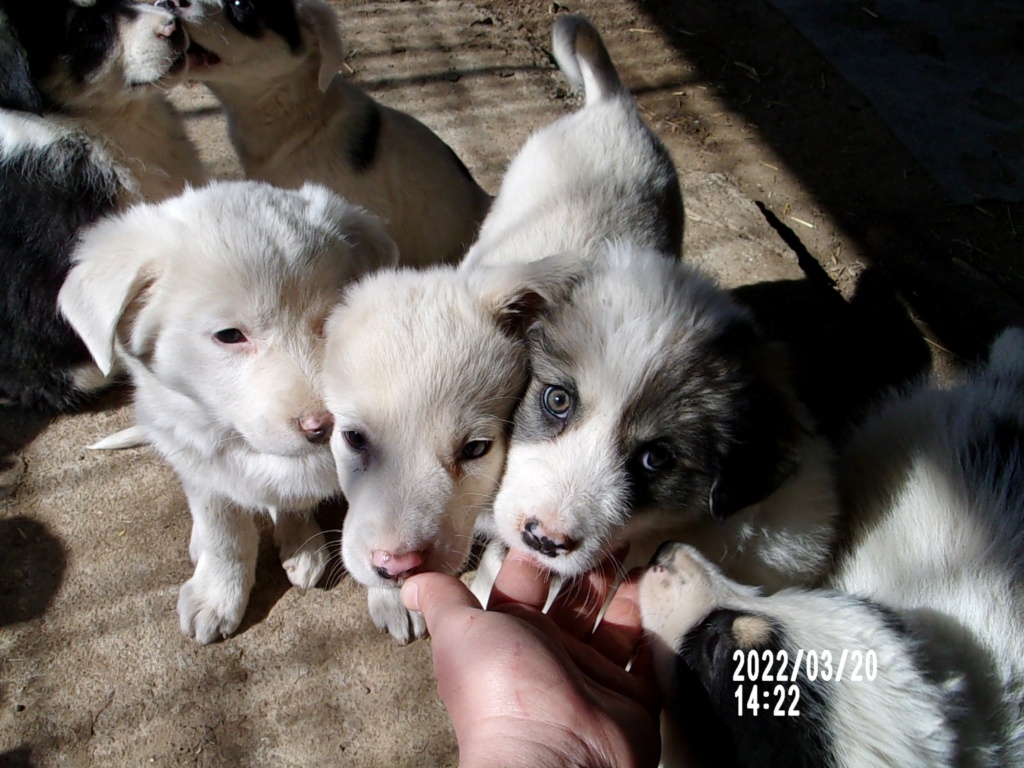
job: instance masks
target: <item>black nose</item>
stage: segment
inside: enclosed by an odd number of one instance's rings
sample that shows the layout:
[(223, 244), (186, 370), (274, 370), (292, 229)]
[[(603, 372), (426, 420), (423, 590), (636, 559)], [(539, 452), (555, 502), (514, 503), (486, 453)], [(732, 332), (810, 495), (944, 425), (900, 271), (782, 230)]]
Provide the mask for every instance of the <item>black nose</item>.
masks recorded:
[(536, 520), (530, 520), (525, 525), (521, 536), (524, 543), (529, 547), (547, 557), (555, 557), (562, 551), (570, 551), (573, 547), (573, 543), (569, 539), (560, 542), (553, 539), (545, 533)]
[(649, 565), (666, 565), (670, 564), (674, 556), (675, 551), (679, 545), (679, 542), (667, 541), (660, 545), (650, 560)]

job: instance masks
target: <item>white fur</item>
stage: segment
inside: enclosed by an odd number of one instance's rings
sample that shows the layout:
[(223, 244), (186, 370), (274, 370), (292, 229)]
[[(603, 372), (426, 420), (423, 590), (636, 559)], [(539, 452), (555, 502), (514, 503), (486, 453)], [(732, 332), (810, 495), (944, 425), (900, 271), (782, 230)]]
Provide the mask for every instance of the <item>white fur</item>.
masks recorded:
[[(472, 241), (490, 199), (460, 166), (449, 148), (430, 129), (408, 114), (377, 104), (362, 89), (337, 74), (343, 58), (336, 14), (326, 3), (315, 0), (296, 0), (295, 5), (303, 41), (302, 51), (290, 51), (284, 40), (268, 30), (258, 40), (244, 36), (225, 19), (220, 0), (197, 0), (181, 12), (194, 41), (220, 58), (219, 63), (193, 68), (192, 75), (206, 83), (222, 103), (227, 114), (231, 139), (248, 177), (294, 188), (309, 180), (321, 183), (381, 216), (398, 245), (402, 263), (420, 265), (459, 260)], [(367, 169), (353, 168), (349, 158), (349, 144), (371, 111), (379, 112), (381, 126), (375, 159)]]
[[(841, 470), (851, 532), (824, 584), (829, 591), (786, 590), (765, 598), (730, 580), (695, 550), (681, 546), (646, 573), (639, 587), (644, 627), (655, 636), (664, 680), (671, 688), (673, 655), (681, 639), (714, 608), (728, 608), (769, 618), (779, 629), (789, 650), (830, 650), (836, 660), (845, 649), (878, 654), (878, 677), (872, 682), (836, 681), (819, 686), (832, 713), (826, 724), (838, 766), (999, 766), (1024, 764), (1024, 591), (1024, 459), (1020, 447), (1024, 424), (1024, 331), (1006, 331), (993, 347), (989, 365), (950, 391), (923, 387), (893, 400), (856, 432), (842, 457)], [(906, 634), (896, 632), (880, 610), (848, 595), (869, 599), (897, 615)]]
[[(189, 550), (197, 570), (180, 592), (178, 608), (183, 632), (204, 644), (234, 632), (242, 618), (254, 577), (257, 534), (251, 511), (267, 510), (274, 519), (281, 560), (293, 584), (303, 589), (316, 584), (325, 566), (324, 539), (309, 514), (318, 501), (337, 492), (336, 470), (325, 439), (314, 440), (303, 429), (303, 420), (318, 419), (331, 428), (319, 391), (323, 349), (323, 323), (346, 282), (362, 272), (393, 260), (395, 247), (375, 218), (314, 184), (290, 192), (256, 182), (221, 182), (156, 205), (139, 205), (86, 231), (76, 252), (75, 265), (60, 293), (59, 306), (103, 370), (118, 356), (125, 358), (136, 388), (135, 403), (137, 425), (180, 476), (194, 520)], [(237, 343), (219, 341), (214, 335), (225, 329), (239, 329), (246, 339)]]

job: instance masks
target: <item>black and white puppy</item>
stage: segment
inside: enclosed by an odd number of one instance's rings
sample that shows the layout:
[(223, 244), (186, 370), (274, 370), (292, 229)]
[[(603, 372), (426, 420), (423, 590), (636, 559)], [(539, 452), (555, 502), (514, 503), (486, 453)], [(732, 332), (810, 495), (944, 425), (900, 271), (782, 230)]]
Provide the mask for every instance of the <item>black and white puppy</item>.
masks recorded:
[(343, 59), (337, 16), (323, 0), (195, 0), (176, 3), (191, 38), (190, 75), (206, 83), (221, 102), (227, 114), (230, 137), (248, 177), (294, 188), (308, 181), (321, 183), (381, 216), (399, 246), (402, 263), (418, 265), (458, 261), (472, 242), (491, 201), (456, 154), (432, 131), (410, 115), (378, 104), (364, 90), (337, 74)]
[(632, 561), (647, 562), (660, 542), (673, 537), (695, 545), (733, 577), (772, 589), (813, 583), (828, 565), (838, 511), (830, 448), (813, 427), (792, 392), (782, 350), (761, 338), (749, 314), (715, 283), (680, 261), (626, 244), (613, 243), (592, 259), (592, 268), (562, 301), (541, 307), (526, 334), (530, 377), (514, 420), (503, 479), (493, 504), (493, 524), (504, 545), (532, 554), (539, 564), (564, 577), (580, 576), (617, 548), (629, 543)]
[(0, 101), (0, 264), (5, 277), (0, 304), (0, 403), (59, 410), (71, 406), (106, 382), (71, 329), (56, 314), (56, 295), (69, 266), (69, 252), (80, 228), (138, 198), (160, 199), (204, 178), (199, 159), (160, 91), (184, 70), (186, 40), (181, 26), (168, 11), (122, 0), (0, 2), (0, 60), (3, 64)]
[[(860, 428), (841, 457), (844, 510), (850, 521), (849, 542), (840, 548), (823, 590), (785, 590), (769, 596), (731, 580), (696, 550), (681, 544), (665, 545), (639, 584), (643, 625), (653, 637), (662, 682), (679, 727), (691, 739), (701, 739), (686, 724), (698, 704), (690, 687), (696, 679), (729, 734), (723, 748), (733, 754), (714, 763), (747, 766), (1006, 766), (1024, 763), (1024, 331), (1010, 330), (996, 340), (988, 364), (951, 391), (922, 387), (889, 403)], [(721, 758), (721, 742), (713, 750)]]

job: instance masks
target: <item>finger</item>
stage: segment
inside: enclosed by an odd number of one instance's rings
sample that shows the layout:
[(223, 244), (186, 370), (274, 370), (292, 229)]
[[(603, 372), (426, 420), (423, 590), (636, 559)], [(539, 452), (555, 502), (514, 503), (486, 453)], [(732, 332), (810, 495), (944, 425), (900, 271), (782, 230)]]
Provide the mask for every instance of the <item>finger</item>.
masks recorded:
[(656, 681), (651, 677), (635, 675), (606, 657), (590, 645), (572, 638), (565, 638), (565, 646), (573, 662), (582, 674), (592, 683), (598, 685), (607, 690), (641, 704), (651, 711), (656, 711), (660, 704)]
[(633, 656), (638, 643), (643, 634), (639, 601), (639, 594), (637, 580), (643, 571), (637, 570), (630, 573), (618, 587), (590, 640), (590, 645), (620, 665), (625, 666)]
[(604, 609), (610, 594), (614, 592), (621, 569), (620, 560), (617, 554), (601, 562), (597, 567), (580, 578), (565, 584), (548, 613), (558, 625), (575, 637), (585, 639), (590, 637)]
[(444, 574), (433, 572), (426, 572), (409, 577), (402, 586), (400, 594), (402, 603), (407, 609), (419, 612), (424, 616), (428, 630), (432, 636), (437, 636), (436, 630), (441, 627), (455, 614), (465, 613), (469, 609), (480, 611), (479, 602), (460, 580)]
[(550, 572), (538, 565), (532, 556), (512, 549), (507, 556), (495, 580), (488, 605), (489, 610), (506, 603), (518, 603), (541, 609), (546, 602), (549, 588)]

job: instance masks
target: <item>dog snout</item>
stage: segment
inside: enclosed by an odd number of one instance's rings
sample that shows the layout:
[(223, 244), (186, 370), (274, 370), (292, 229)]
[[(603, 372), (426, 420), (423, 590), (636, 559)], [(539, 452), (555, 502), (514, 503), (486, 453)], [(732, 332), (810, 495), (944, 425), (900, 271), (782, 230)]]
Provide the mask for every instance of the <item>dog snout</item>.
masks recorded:
[(423, 552), (411, 552), (400, 554), (385, 550), (376, 550), (371, 553), (371, 564), (378, 575), (382, 578), (388, 580), (398, 580), (413, 573), (423, 562)]
[(683, 545), (674, 541), (665, 541), (657, 549), (649, 562), (649, 566), (661, 566), (666, 567), (673, 564), (677, 550)]
[(522, 533), (522, 540), (529, 547), (547, 557), (555, 557), (562, 553), (569, 553), (578, 545), (574, 540), (560, 533), (546, 530), (536, 518), (532, 518), (525, 523)]
[(330, 438), (334, 423), (333, 417), (327, 411), (318, 411), (302, 415), (298, 420), (298, 425), (300, 430), (309, 442), (315, 444), (322, 444), (327, 442)]

